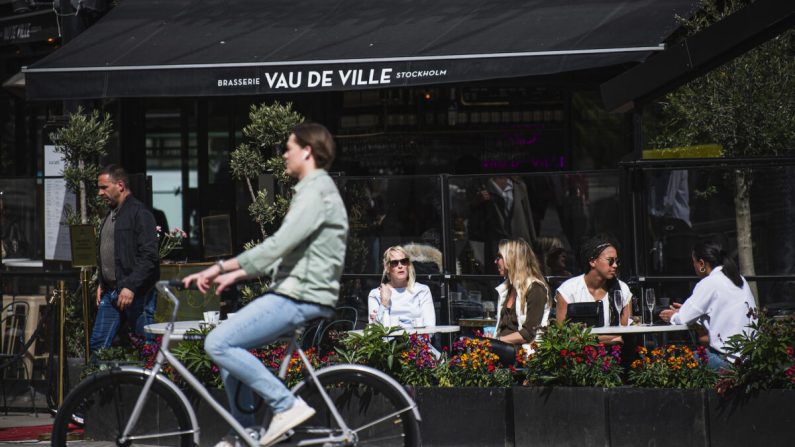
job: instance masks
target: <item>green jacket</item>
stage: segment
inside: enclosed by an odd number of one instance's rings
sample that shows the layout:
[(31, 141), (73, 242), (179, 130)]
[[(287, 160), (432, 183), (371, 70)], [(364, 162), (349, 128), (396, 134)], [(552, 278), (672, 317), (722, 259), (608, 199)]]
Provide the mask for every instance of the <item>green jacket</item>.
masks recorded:
[(273, 280), (270, 291), (303, 301), (334, 307), (337, 303), (344, 262), (348, 229), (348, 220), (344, 204), (334, 183), (325, 170), (318, 170), (303, 178), (294, 188), (294, 194), (287, 213), (279, 230), (260, 244), (246, 251), (236, 258), (249, 277), (270, 274)]

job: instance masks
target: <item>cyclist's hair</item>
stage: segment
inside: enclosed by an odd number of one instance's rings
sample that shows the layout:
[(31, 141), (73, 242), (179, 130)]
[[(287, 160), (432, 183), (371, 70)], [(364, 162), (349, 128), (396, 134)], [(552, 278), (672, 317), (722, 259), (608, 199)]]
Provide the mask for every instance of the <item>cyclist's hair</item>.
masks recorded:
[(304, 122), (298, 124), (293, 127), (291, 132), (295, 137), (296, 142), (303, 147), (307, 146), (311, 147), (316, 166), (318, 168), (324, 169), (331, 166), (335, 158), (336, 152), (336, 146), (332, 136), (325, 126), (317, 123), (309, 122)]
[(382, 283), (391, 281), (389, 274), (389, 268), (390, 254), (394, 252), (402, 254), (405, 258), (409, 258), (407, 290), (411, 293), (413, 293), (413, 288), (416, 278), (415, 270), (412, 262), (408, 254), (402, 246), (393, 246), (386, 249), (383, 256), (383, 264)]
[(702, 240), (694, 245), (692, 252), (693, 257), (697, 260), (702, 260), (711, 266), (711, 268), (722, 266), (722, 272), (736, 287), (742, 288), (743, 282), (738, 267), (732, 258), (726, 254), (719, 242), (711, 240)]
[(109, 164), (100, 170), (99, 175), (108, 175), (110, 179), (114, 182), (123, 182), (126, 188), (129, 188), (129, 177), (126, 171), (122, 166), (115, 164)]
[(521, 239), (509, 240), (505, 239), (500, 241), (498, 250), (503, 260), (506, 271), (506, 281), (508, 286), (515, 288), (520, 298), (519, 307), (523, 313), (527, 294), (534, 281), (543, 286), (546, 292), (548, 305), (549, 303), (549, 288), (543, 275), (538, 261), (530, 245), (525, 240)]

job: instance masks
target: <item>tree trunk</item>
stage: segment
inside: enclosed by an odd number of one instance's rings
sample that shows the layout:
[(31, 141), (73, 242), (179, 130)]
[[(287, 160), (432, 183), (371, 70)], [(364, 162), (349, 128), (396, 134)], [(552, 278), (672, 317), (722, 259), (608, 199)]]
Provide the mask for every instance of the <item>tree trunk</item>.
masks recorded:
[[(87, 207), (86, 188), (85, 181), (80, 179), (79, 184), (79, 194), (80, 208), (81, 224), (88, 224), (88, 212)], [(78, 163), (79, 172), (84, 172), (85, 168), (85, 162), (81, 159)]]
[[(256, 202), (256, 195), (254, 192), (253, 186), (250, 178), (246, 177), (246, 182), (249, 192), (251, 196), (252, 203)], [(263, 239), (264, 240), (267, 236), (264, 225), (260, 224), (260, 228)]]
[[(751, 174), (748, 170), (739, 169), (735, 171), (735, 198), (734, 196), (737, 237), (739, 264), (739, 268), (742, 275), (747, 276), (752, 276), (756, 274), (754, 264), (753, 256), (752, 233), (752, 225), (750, 199), (750, 189), (752, 181)], [(757, 307), (759, 307), (759, 300), (757, 288), (755, 282), (749, 282)]]

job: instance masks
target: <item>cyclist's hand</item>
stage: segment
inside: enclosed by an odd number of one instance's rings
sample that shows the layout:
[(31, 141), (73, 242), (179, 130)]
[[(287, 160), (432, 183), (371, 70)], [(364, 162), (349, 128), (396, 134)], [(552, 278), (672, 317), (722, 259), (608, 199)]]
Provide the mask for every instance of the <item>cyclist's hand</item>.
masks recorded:
[(212, 280), (215, 279), (218, 274), (218, 270), (216, 266), (212, 266), (202, 271), (185, 277), (182, 281), (184, 287), (187, 288), (193, 283), (195, 283), (200, 292), (205, 293), (209, 290)]
[(123, 288), (118, 296), (117, 305), (118, 309), (121, 311), (128, 307), (133, 301), (134, 296), (134, 292), (127, 288)]
[(242, 279), (247, 275), (243, 269), (239, 269), (234, 271), (233, 271), (216, 277), (213, 282), (216, 284), (216, 295), (221, 293), (240, 279)]
[(102, 289), (101, 285), (98, 285), (97, 289), (96, 300), (97, 307), (99, 307), (101, 301)]
[(381, 299), (381, 304), (385, 307), (390, 307), (391, 301), (391, 287), (387, 284), (382, 284), (379, 288), (380, 295)]

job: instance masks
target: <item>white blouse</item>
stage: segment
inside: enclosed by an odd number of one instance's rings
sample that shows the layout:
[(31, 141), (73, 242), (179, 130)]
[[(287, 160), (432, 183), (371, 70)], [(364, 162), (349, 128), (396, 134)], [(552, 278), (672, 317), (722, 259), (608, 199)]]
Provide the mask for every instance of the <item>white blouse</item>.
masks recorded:
[[(560, 285), (557, 292), (567, 304), (574, 303), (593, 302), (597, 301), (590, 292), (585, 281), (584, 274), (569, 279)], [(622, 292), (622, 309), (631, 302), (632, 294), (627, 284), (619, 279), (619, 285)], [(604, 326), (610, 326), (609, 318), (610, 314), (611, 297), (607, 295), (602, 299), (604, 322)]]
[[(435, 311), (430, 290), (426, 285), (415, 283), (413, 287), (413, 292), (409, 292), (407, 288), (392, 288), (389, 307), (383, 306), (378, 288), (372, 289), (368, 296), (368, 314), (370, 323), (377, 322), (387, 326), (398, 326), (408, 329), (412, 328), (417, 322), (424, 326), (436, 326), (436, 320)], [(386, 283), (383, 287), (391, 287)]]
[(751, 309), (756, 309), (754, 297), (746, 281), (742, 278), (742, 287), (737, 287), (722, 271), (722, 265), (713, 269), (709, 275), (699, 281), (696, 285), (691, 296), (685, 301), (679, 311), (673, 314), (671, 324), (689, 324), (697, 321), (708, 330), (710, 346), (721, 353), (725, 353), (724, 346), (731, 336), (742, 333), (750, 334), (749, 326), (756, 318), (748, 314)]

